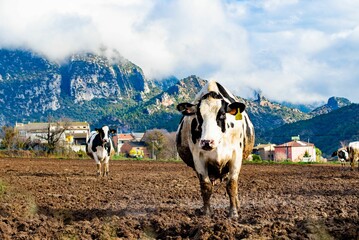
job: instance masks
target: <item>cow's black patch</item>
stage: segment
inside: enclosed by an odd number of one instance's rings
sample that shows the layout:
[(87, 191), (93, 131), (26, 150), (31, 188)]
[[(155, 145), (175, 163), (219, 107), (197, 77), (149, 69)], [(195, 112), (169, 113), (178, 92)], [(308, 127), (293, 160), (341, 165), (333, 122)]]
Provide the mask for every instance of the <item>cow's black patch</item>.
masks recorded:
[(109, 142), (106, 142), (104, 145), (104, 147), (108, 154), (108, 156), (110, 156), (111, 150), (112, 141), (110, 137)]
[(206, 99), (210, 97), (214, 98), (215, 99), (223, 99), (223, 97), (219, 94), (213, 91), (210, 92), (202, 96), (201, 100)]
[(198, 123), (196, 118), (194, 118), (191, 123), (191, 131), (192, 141), (195, 145), (198, 139), (199, 140), (201, 136), (202, 132), (201, 134), (202, 130), (201, 127)]
[(216, 83), (220, 93), (224, 98), (228, 99), (231, 103), (236, 102), (236, 100), (230, 96), (226, 90), (225, 90), (223, 86), (218, 83)]
[(338, 156), (338, 157), (342, 159), (346, 159), (345, 154), (346, 153), (342, 150), (340, 150), (340, 152), (339, 150), (337, 154)]
[(231, 128), (234, 128), (234, 123), (232, 121), (230, 124)]
[(218, 112), (216, 118), (217, 125), (220, 127), (222, 132), (224, 133), (226, 130), (226, 111), (227, 103), (223, 100), (222, 99), (222, 103), (221, 107)]
[(245, 115), (245, 119), (246, 125), (245, 123), (246, 129), (246, 136), (251, 136), (251, 129), (249, 127), (249, 120), (247, 115)]
[(98, 146), (102, 146), (103, 142), (101, 137), (99, 132), (95, 137), (92, 142), (92, 148), (91, 148), (93, 152), (95, 152), (98, 150), (96, 149)]
[(221, 165), (210, 163), (207, 165), (208, 169), (208, 174), (211, 180), (212, 181), (216, 179), (221, 179), (225, 177), (228, 174), (229, 170), (229, 166), (228, 161), (225, 165)]

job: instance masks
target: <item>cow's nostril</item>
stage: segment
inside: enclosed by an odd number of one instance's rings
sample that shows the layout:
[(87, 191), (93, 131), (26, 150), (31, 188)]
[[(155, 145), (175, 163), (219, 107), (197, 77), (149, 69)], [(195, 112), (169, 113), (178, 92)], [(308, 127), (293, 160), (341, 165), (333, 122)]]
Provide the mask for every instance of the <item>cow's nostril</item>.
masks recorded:
[(211, 141), (209, 140), (201, 140), (201, 145), (209, 145)]
[(213, 148), (214, 140), (201, 140), (200, 143), (202, 149), (207, 150), (212, 150)]

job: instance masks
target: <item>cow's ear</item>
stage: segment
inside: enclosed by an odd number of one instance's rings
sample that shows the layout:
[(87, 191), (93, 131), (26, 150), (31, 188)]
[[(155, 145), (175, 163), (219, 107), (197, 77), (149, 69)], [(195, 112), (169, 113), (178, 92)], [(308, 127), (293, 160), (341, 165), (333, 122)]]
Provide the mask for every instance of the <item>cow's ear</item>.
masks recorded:
[(331, 156), (333, 157), (337, 156), (338, 151), (334, 151)]
[(238, 110), (240, 114), (241, 113), (245, 110), (245, 105), (242, 103), (238, 102), (234, 102), (230, 104), (227, 107), (227, 113), (228, 113), (232, 115), (236, 115), (238, 112)]
[(177, 110), (180, 112), (184, 115), (192, 115), (196, 113), (197, 111), (197, 106), (190, 103), (181, 103), (177, 105)]
[(116, 132), (116, 130), (114, 129), (110, 129), (110, 133), (115, 134)]

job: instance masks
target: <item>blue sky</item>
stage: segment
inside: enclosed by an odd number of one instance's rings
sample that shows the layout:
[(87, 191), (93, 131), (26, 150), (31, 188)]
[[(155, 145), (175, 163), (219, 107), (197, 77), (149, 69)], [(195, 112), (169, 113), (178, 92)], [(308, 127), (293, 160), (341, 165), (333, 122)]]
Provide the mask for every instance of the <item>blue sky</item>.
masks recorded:
[(84, 51), (99, 52), (99, 49), (108, 49), (104, 52), (110, 56), (114, 48), (123, 56), (141, 67), (148, 78), (162, 78), (173, 75), (181, 79), (194, 74), (203, 78), (217, 80), (238, 95), (247, 98), (251, 98), (254, 90), (261, 91), (263, 95), (272, 100), (299, 103), (309, 103), (326, 101), (331, 96), (345, 97), (354, 102), (359, 103), (359, 50), (359, 1), (353, 0), (245, 0), (241, 1), (221, 0), (52, 0), (0, 0), (0, 47), (15, 48), (24, 47), (45, 55), (55, 61), (62, 61), (73, 52)]

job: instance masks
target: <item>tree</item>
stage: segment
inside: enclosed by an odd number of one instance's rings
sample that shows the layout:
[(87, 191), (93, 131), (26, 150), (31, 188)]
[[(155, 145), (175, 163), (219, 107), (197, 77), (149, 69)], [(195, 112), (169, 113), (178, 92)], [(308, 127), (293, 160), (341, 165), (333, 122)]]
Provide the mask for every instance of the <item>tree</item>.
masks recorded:
[(13, 148), (16, 142), (17, 137), (17, 133), (15, 129), (13, 127), (9, 126), (3, 126), (2, 129), (2, 136), (3, 138), (2, 143), (3, 147), (9, 150)]
[(156, 159), (165, 159), (176, 158), (177, 152), (175, 142), (175, 133), (170, 133), (163, 129), (154, 129), (152, 130), (148, 130), (144, 136), (144, 140), (149, 149), (151, 153), (151, 154), (156, 156)]
[(315, 148), (316, 154), (316, 161), (320, 161), (322, 157), (322, 151), (318, 148), (317, 147)]
[(63, 134), (69, 127), (69, 120), (65, 120), (60, 122), (52, 122), (50, 117), (48, 121), (47, 131), (46, 135), (38, 135), (38, 137), (47, 141), (47, 153), (49, 154), (53, 154), (58, 147)]

